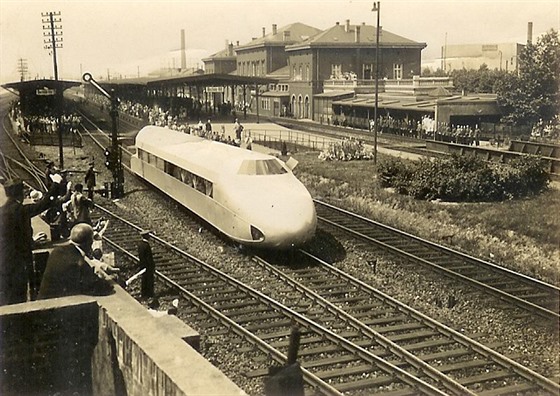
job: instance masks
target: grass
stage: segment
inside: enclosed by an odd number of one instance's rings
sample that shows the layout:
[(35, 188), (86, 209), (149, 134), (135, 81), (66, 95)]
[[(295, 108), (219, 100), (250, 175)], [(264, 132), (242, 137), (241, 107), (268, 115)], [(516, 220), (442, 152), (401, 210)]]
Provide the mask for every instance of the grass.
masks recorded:
[[(315, 197), (335, 204), (373, 219), (404, 230), (421, 237), (445, 244), (451, 240), (454, 248), (539, 278), (550, 283), (559, 284), (558, 273), (560, 258), (560, 196), (558, 188), (552, 188), (539, 196), (496, 203), (438, 203), (416, 200), (380, 187), (376, 175), (375, 166), (372, 161), (322, 161), (318, 159), (318, 152), (302, 152), (294, 156), (300, 163), (294, 172)], [(379, 154), (379, 162), (388, 160), (383, 154)]]

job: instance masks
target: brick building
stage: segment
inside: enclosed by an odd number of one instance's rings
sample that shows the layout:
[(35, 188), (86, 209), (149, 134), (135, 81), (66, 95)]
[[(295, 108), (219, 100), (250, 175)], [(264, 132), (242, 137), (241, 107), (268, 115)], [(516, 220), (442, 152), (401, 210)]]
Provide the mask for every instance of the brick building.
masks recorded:
[[(271, 33), (267, 35), (264, 27), (260, 38), (255, 38), (248, 43), (233, 48), (236, 58), (236, 74), (240, 76), (274, 79), (278, 82), (260, 86), (258, 94), (254, 89), (249, 92), (237, 92), (237, 103), (244, 103), (249, 112), (267, 116), (285, 116), (316, 121), (327, 124), (342, 122), (354, 127), (367, 128), (373, 116), (376, 68), (376, 41), (377, 27), (363, 23), (354, 25), (347, 19), (344, 24), (338, 23), (323, 31), (297, 22), (279, 29), (274, 25)], [(479, 124), (483, 122), (493, 122), (500, 117), (495, 97), (475, 98), (453, 94), (453, 84), (450, 78), (421, 78), (421, 51), (426, 47), (425, 43), (414, 41), (379, 28), (379, 117), (391, 117), (416, 122), (428, 117), (438, 123)], [(206, 58), (207, 71), (215, 70), (209, 62)], [(492, 47), (485, 50), (496, 50)]]
[[(294, 117), (318, 120), (321, 114), (319, 105), (315, 111), (314, 96), (325, 92), (325, 86), (334, 86), (343, 91), (354, 91), (358, 93), (374, 92), (376, 53), (376, 27), (363, 23), (359, 25), (351, 25), (348, 19), (344, 25), (337, 23), (332, 27), (300, 43), (287, 46), (286, 51), (289, 57), (290, 108)], [(427, 44), (413, 41), (384, 30), (380, 28), (379, 49), (379, 79), (387, 78), (399, 80), (412, 78), (413, 75), (419, 75), (421, 68), (421, 51)]]

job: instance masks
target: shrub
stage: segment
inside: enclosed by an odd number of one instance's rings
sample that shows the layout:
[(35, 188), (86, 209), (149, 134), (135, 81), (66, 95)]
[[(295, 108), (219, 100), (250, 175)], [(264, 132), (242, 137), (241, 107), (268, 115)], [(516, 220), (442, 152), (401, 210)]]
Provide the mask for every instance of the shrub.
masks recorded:
[(397, 188), (397, 185), (406, 185), (407, 183), (403, 184), (401, 180), (406, 180), (409, 178), (407, 176), (411, 174), (411, 171), (407, 165), (402, 161), (393, 157), (392, 156), (389, 160), (379, 163), (377, 170), (379, 176), (380, 182), (382, 187), (393, 187)]
[(371, 150), (368, 150), (361, 141), (351, 138), (349, 139), (345, 139), (331, 143), (328, 148), (323, 151), (319, 154), (319, 159), (326, 160), (340, 160), (344, 161), (359, 160), (368, 160), (373, 158)]
[(378, 168), (382, 186), (395, 188), (397, 192), (412, 196), (417, 199), (429, 200), (438, 199), (449, 201), (476, 202), (483, 201), (499, 201), (538, 194), (548, 188), (549, 176), (545, 168), (545, 163), (538, 158), (523, 156), (507, 164), (489, 163), (473, 156), (460, 156), (456, 155), (448, 159), (424, 159), (408, 167), (401, 161), (397, 159), (389, 161)]

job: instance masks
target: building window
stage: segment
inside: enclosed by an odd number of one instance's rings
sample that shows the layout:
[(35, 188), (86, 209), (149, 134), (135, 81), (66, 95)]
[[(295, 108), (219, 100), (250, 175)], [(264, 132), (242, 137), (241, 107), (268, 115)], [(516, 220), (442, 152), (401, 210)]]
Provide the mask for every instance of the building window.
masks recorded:
[(375, 68), (374, 69), (374, 64), (363, 64), (362, 73), (362, 79), (367, 80), (375, 79), (375, 76), (374, 72)]
[(295, 81), (296, 77), (296, 67), (294, 64), (292, 72), (292, 79), (294, 79)]
[(342, 74), (342, 65), (340, 64), (332, 64), (331, 67), (331, 78), (335, 78), (336, 79), (341, 78)]
[(261, 75), (264, 76), (266, 75), (265, 61), (263, 59), (261, 62)]
[(393, 64), (393, 79), (398, 79), (396, 80), (402, 79), (402, 75), (403, 65), (401, 64)]
[(306, 81), (310, 81), (310, 70), (309, 65), (306, 65), (306, 73), (305, 77)]

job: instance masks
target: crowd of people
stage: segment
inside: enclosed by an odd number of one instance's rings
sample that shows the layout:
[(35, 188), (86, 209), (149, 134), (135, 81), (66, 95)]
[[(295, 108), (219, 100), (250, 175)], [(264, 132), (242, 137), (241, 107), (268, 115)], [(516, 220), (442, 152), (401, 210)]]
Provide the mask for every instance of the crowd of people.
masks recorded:
[[(169, 110), (157, 105), (151, 107), (130, 101), (124, 101), (119, 104), (119, 110), (136, 117), (146, 120), (148, 124), (162, 127), (219, 142), (251, 150), (253, 139), (249, 131), (244, 132), (244, 126), (240, 124), (236, 117), (233, 126), (234, 137), (227, 133), (224, 125), (222, 124), (220, 130), (216, 130), (209, 119), (204, 123), (200, 118), (197, 124), (190, 124), (187, 119), (186, 114), (181, 116), (182, 112), (178, 115), (172, 116)], [(99, 101), (103, 100), (94, 95), (94, 100)]]
[(10, 109), (10, 115), (17, 129), (16, 134), (29, 140), (29, 137), (34, 134), (44, 134), (48, 135), (57, 134), (60, 128), (63, 134), (72, 134), (77, 132), (82, 119), (78, 114), (72, 113), (65, 113), (60, 116), (60, 121), (53, 115), (30, 115), (26, 116), (22, 115), (19, 104), (19, 102), (14, 102)]
[[(469, 145), (480, 145), (482, 131), (479, 125), (468, 125), (454, 124), (442, 122), (436, 123), (432, 117), (425, 115), (419, 120), (415, 120), (407, 118), (395, 118), (389, 115), (379, 115), (378, 133), (383, 134), (392, 134), (411, 138), (441, 141)], [(347, 126), (348, 122), (345, 116), (343, 115), (334, 119), (333, 125), (338, 125)], [(371, 119), (368, 126), (369, 130), (373, 131), (375, 127), (375, 121)]]
[[(45, 184), (48, 190), (44, 195), (41, 191), (27, 188), (20, 179), (1, 180), (2, 190), (5, 196), (5, 202), (0, 208), (0, 288), (0, 305), (12, 304), (24, 302), (31, 298), (45, 298), (58, 297), (75, 294), (103, 294), (113, 289), (105, 280), (113, 279), (112, 274), (116, 273), (117, 269), (103, 262), (103, 255), (99, 242), (108, 225), (107, 220), (101, 220), (93, 224), (90, 214), (93, 200), (85, 195), (82, 182), (74, 185), (67, 178), (67, 171), (57, 169), (51, 161), (45, 168)], [(50, 227), (52, 241), (69, 237), (69, 243), (54, 248), (48, 259), (46, 269), (40, 281), (39, 290), (32, 290), (31, 285), (38, 284), (36, 271), (33, 260), (33, 248), (47, 239), (44, 231), (33, 235), (31, 219), (39, 215)], [(90, 167), (92, 172), (86, 174), (85, 181), (92, 198), (95, 185), (95, 173), (91, 162)]]

